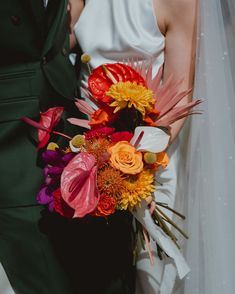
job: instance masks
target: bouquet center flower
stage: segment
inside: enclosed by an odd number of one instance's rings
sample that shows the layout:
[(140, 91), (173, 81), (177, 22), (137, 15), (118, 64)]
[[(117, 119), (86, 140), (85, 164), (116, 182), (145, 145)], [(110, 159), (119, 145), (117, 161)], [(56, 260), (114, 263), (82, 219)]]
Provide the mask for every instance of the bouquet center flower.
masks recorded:
[(108, 149), (111, 155), (110, 158), (111, 165), (125, 174), (132, 174), (132, 175), (140, 173), (143, 169), (143, 165), (142, 156), (141, 152), (137, 151), (129, 142), (124, 141), (120, 141)]
[(132, 82), (126, 81), (128, 82), (119, 82), (115, 84), (112, 85), (106, 93), (106, 95), (110, 97), (114, 100), (110, 105), (110, 106), (115, 107), (114, 113), (118, 112), (118, 111), (127, 107), (131, 108), (132, 107), (133, 107), (139, 111), (142, 115), (144, 117), (146, 113), (146, 111), (150, 111), (153, 107), (155, 100), (153, 96), (153, 92), (142, 85), (135, 83), (137, 82)]

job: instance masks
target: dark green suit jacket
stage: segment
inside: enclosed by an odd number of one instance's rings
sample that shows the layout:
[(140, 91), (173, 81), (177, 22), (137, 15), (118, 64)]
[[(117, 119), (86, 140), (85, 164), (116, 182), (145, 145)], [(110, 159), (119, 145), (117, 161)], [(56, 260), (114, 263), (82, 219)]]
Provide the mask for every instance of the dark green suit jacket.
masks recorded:
[[(36, 143), (37, 132), (20, 120), (24, 115), (35, 119), (39, 118), (39, 112), (56, 105), (62, 105), (67, 110), (72, 109), (72, 99), (76, 93), (76, 75), (68, 55), (69, 50), (67, 0), (50, 0), (46, 10), (43, 6), (43, 0), (9, 0), (0, 2), (0, 38), (1, 42), (0, 49), (0, 208), (34, 204), (37, 191), (43, 181), (37, 157)], [(64, 125), (61, 123), (61, 130), (64, 131)]]

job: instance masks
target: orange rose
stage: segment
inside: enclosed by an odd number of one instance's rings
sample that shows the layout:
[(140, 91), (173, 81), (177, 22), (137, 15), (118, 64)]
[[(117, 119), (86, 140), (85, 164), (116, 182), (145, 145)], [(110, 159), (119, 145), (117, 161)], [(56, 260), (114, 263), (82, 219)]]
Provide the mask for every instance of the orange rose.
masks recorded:
[(121, 171), (126, 174), (131, 174), (133, 175), (139, 173), (143, 170), (143, 163), (142, 156), (141, 152), (137, 151), (129, 142), (125, 141), (121, 141), (109, 148), (109, 151), (111, 155), (110, 160), (113, 167)]
[(116, 200), (112, 197), (104, 194), (103, 193), (100, 197), (98, 205), (95, 212), (94, 213), (95, 216), (102, 216), (104, 217), (114, 213), (115, 211), (116, 204)]

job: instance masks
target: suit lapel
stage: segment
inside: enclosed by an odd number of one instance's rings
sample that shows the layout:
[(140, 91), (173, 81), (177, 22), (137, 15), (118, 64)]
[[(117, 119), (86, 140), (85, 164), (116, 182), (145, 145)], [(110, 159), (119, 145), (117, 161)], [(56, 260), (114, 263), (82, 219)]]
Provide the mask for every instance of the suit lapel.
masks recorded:
[(67, 29), (65, 22), (67, 22), (67, 0), (50, 0), (48, 4), (47, 11), (48, 34), (46, 40), (45, 45), (43, 51), (43, 55), (45, 55), (56, 42), (60, 39), (60, 35), (63, 35), (62, 32), (65, 27)]
[(45, 26), (45, 9), (43, 4), (43, 0), (20, 0), (26, 3), (24, 4), (28, 6), (29, 6), (32, 14), (32, 18), (33, 18), (40, 31), (44, 30)]
[(35, 24), (38, 29), (38, 38), (41, 39), (44, 45), (40, 56), (45, 56), (50, 51), (57, 52), (59, 48), (63, 42), (67, 33), (68, 28), (67, 23), (67, 6), (68, 0), (49, 0), (47, 8), (44, 7), (43, 0), (20, 0), (23, 7), (27, 8), (29, 12), (30, 17)]

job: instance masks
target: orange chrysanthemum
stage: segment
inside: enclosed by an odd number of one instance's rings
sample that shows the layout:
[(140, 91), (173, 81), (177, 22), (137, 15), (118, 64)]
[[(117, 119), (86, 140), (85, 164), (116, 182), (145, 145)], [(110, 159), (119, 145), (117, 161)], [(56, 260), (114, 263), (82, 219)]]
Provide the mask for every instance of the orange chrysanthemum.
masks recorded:
[(104, 161), (109, 157), (107, 150), (109, 148), (110, 144), (109, 140), (105, 138), (96, 138), (92, 140), (87, 140), (85, 144), (85, 149), (88, 153), (93, 155), (96, 159), (98, 163), (98, 164), (103, 162)]
[(98, 172), (97, 181), (97, 185), (100, 192), (111, 196), (116, 197), (120, 194), (120, 189), (123, 185), (124, 178), (123, 174), (119, 171), (112, 168), (112, 167), (108, 165), (106, 166)]

